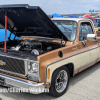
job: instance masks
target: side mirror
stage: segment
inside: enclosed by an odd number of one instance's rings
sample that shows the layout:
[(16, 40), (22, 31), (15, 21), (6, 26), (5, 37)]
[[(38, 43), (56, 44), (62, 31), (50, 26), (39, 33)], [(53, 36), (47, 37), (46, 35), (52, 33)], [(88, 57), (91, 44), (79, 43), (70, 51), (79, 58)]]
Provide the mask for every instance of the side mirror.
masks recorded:
[(96, 41), (96, 39), (97, 35), (95, 34), (87, 34), (87, 40), (90, 41)]

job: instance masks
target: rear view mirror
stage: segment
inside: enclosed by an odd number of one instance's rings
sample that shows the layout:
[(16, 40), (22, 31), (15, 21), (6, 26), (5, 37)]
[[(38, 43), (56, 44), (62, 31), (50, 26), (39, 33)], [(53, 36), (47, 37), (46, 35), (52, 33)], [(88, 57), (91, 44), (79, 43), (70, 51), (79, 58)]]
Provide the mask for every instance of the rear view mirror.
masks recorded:
[(96, 39), (97, 35), (95, 34), (88, 34), (87, 36), (87, 40), (90, 41), (96, 41)]

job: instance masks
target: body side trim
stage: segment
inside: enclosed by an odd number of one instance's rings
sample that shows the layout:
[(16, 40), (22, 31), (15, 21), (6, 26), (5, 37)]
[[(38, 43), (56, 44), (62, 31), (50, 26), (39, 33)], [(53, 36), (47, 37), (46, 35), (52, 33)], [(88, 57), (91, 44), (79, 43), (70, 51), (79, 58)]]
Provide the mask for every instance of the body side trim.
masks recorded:
[[(72, 57), (83, 53), (86, 52), (99, 48), (100, 47), (96, 47), (91, 49), (78, 53), (73, 55), (65, 58), (57, 61), (49, 64), (49, 65), (46, 66), (46, 83), (50, 83), (51, 82), (47, 82), (47, 70), (48, 66), (49, 66), (56, 63), (64, 60)], [(76, 69), (73, 70), (75, 71), (80, 68), (84, 67), (85, 65), (84, 65)], [(65, 63), (67, 64), (72, 63), (74, 66), (73, 62), (67, 62)], [(87, 65), (93, 62), (94, 61), (90, 62), (87, 64), (86, 65)], [(98, 60), (97, 58), (95, 61)], [(58, 68), (61, 67), (60, 65)], [(65, 64), (63, 65), (62, 66), (66, 65)], [(53, 72), (54, 72), (54, 71), (53, 70)]]

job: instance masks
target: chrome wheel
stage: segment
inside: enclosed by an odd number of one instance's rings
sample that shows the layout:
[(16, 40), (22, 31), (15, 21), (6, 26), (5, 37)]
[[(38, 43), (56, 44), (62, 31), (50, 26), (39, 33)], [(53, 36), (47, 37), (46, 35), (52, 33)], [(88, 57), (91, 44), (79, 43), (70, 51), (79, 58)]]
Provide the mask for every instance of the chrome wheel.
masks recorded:
[(65, 70), (61, 70), (58, 74), (56, 79), (55, 82), (55, 88), (58, 93), (60, 93), (64, 91), (67, 85), (68, 81), (68, 75), (66, 71)]

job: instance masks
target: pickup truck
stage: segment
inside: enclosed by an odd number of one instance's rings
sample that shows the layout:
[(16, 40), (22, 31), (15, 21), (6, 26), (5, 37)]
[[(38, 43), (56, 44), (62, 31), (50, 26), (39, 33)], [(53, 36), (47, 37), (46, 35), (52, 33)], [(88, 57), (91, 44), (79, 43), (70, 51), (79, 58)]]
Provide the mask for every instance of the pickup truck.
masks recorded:
[[(100, 42), (99, 35), (100, 37), (100, 32), (96, 32), (93, 23), (90, 19), (74, 18), (54, 18), (50, 19), (43, 11), (40, 7), (36, 6), (30, 6), (26, 4), (25, 5), (21, 4), (22, 5), (1, 5), (0, 8), (0, 22), (4, 27), (5, 25), (5, 18), (7, 18), (7, 29), (19, 38), (17, 39), (10, 40), (10, 38), (6, 43), (6, 50), (4, 53), (4, 43), (6, 42), (0, 42), (0, 85), (11, 87), (27, 88), (30, 93), (29, 88), (44, 89), (44, 91), (39, 91), (38, 94), (39, 93), (45, 92), (45, 89), (48, 89), (50, 94), (56, 97), (62, 96), (66, 91), (69, 83), (70, 77), (75, 75), (87, 68), (100, 61)], [(31, 93), (38, 93), (36, 92), (37, 91), (35, 91)]]

